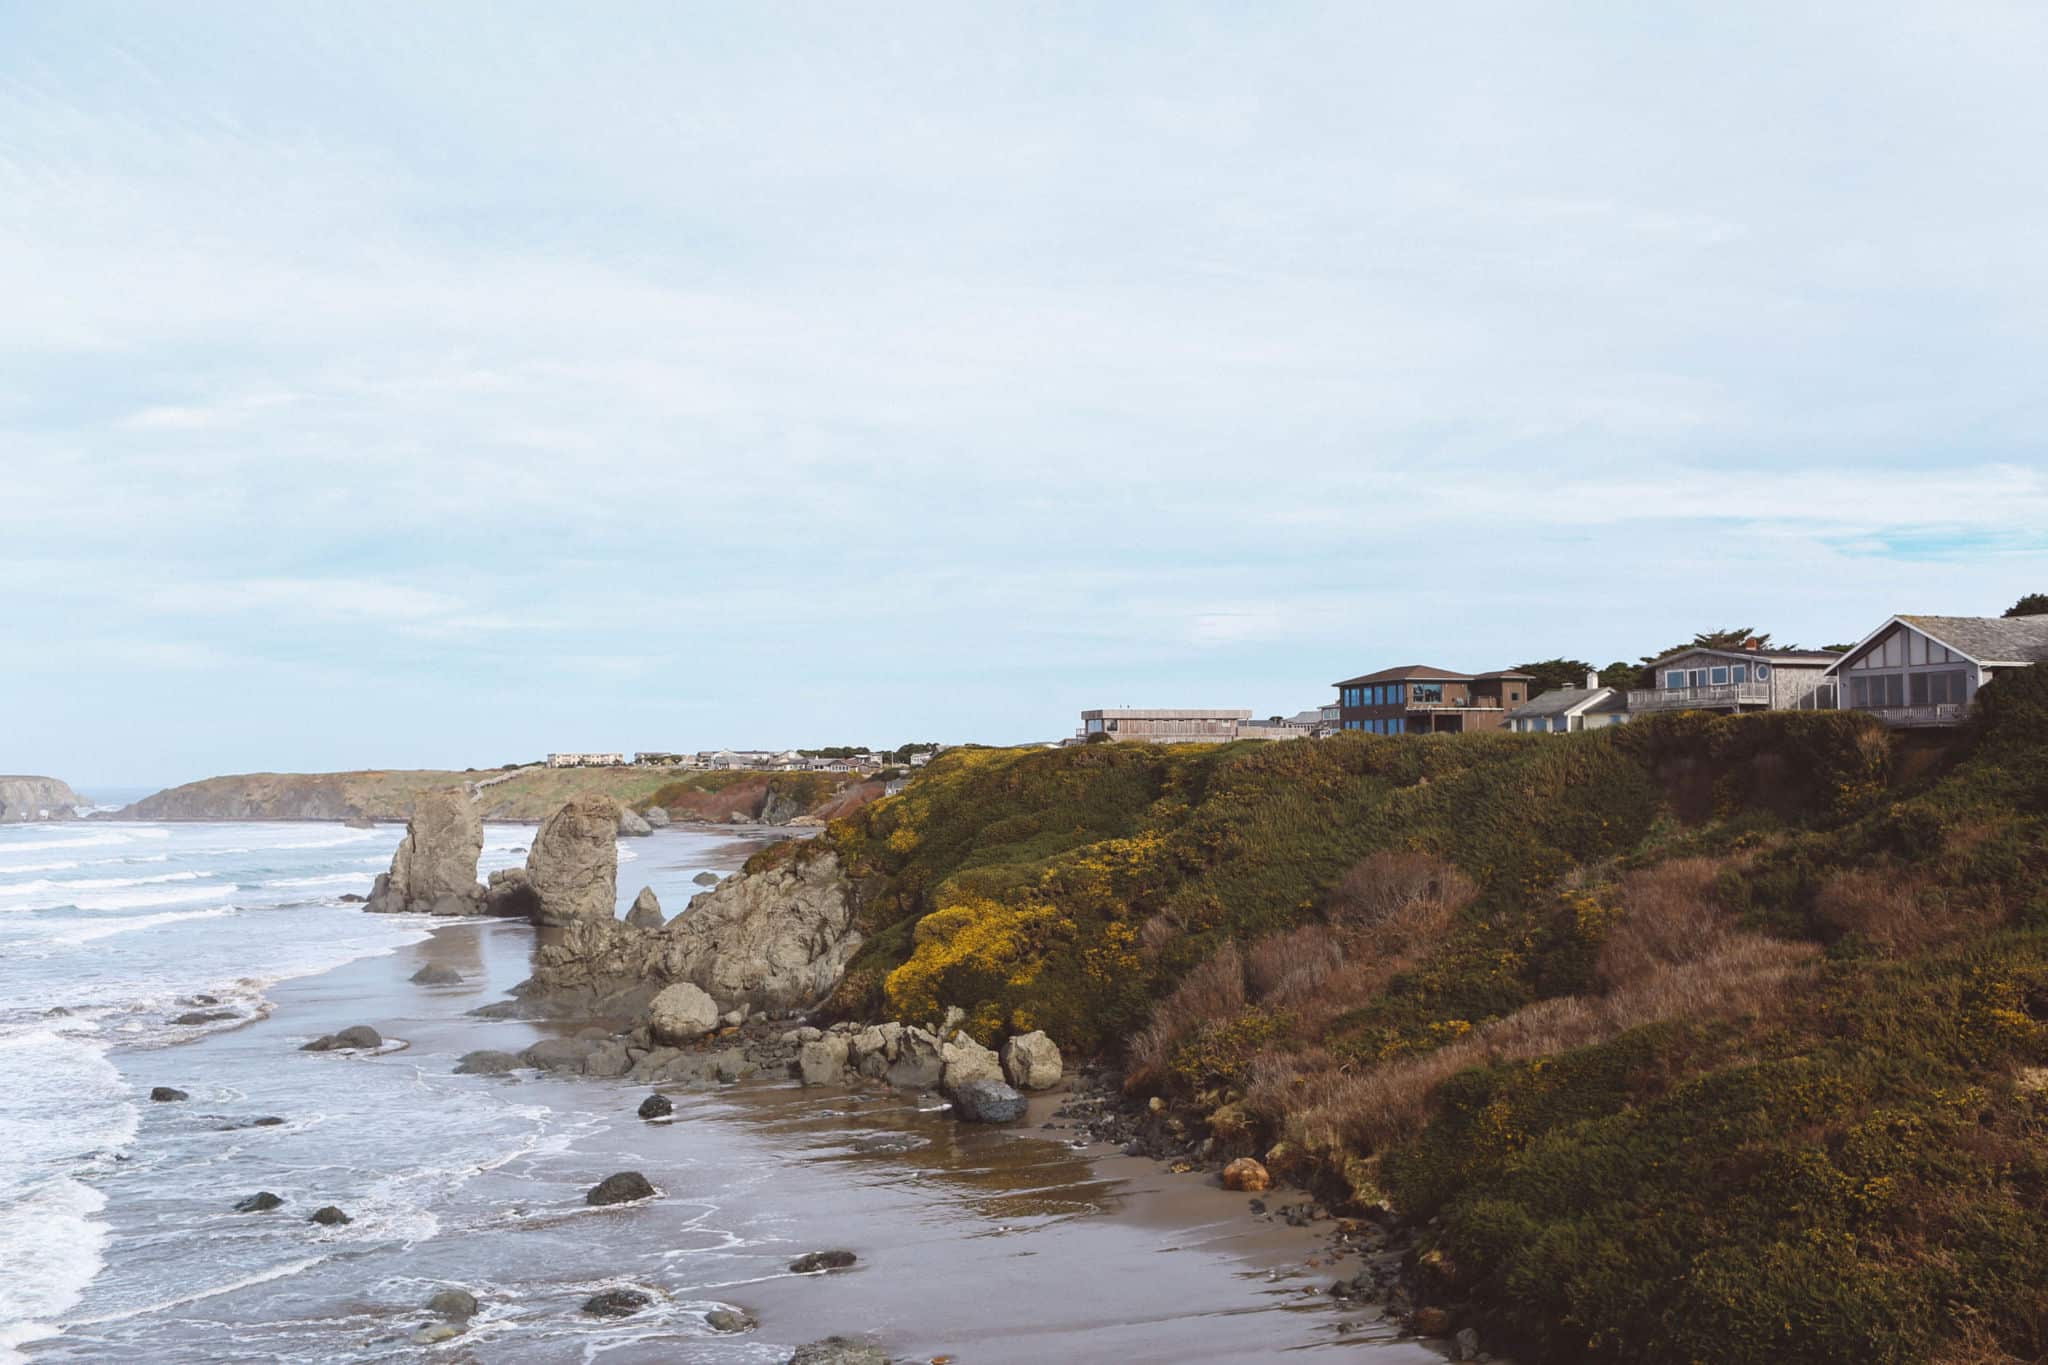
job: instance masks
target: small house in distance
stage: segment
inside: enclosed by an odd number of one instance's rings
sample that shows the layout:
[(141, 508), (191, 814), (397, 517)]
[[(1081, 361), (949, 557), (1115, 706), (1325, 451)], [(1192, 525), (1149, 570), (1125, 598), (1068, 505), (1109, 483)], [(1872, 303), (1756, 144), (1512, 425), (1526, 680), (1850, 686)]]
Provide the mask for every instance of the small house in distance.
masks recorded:
[(1253, 715), (1249, 709), (1217, 710), (1191, 709), (1102, 708), (1082, 711), (1082, 738), (1090, 739), (1099, 734), (1111, 741), (1128, 741), (1152, 743), (1196, 742), (1223, 743), (1240, 737), (1240, 729)]
[(626, 762), (623, 752), (549, 753), (546, 766), (553, 768), (621, 766)]
[(1508, 670), (1466, 675), (1422, 664), (1385, 669), (1338, 683), (1340, 724), (1344, 730), (1383, 734), (1459, 733), (1501, 729), (1506, 714), (1529, 700), (1532, 676)]
[(1628, 718), (1626, 698), (1619, 689), (1601, 685), (1599, 673), (1588, 673), (1583, 687), (1555, 689), (1540, 694), (1511, 713), (1508, 718), (1509, 728), (1521, 733), (1563, 733), (1603, 728), (1625, 723)]
[(1902, 727), (1949, 726), (1962, 721), (1983, 685), (2005, 670), (2048, 663), (2048, 615), (2004, 618), (1897, 615), (1862, 640), (1828, 669), (1828, 682), (1839, 707), (1872, 713), (1890, 725)]
[(1690, 646), (1657, 659), (1650, 666), (1656, 682), (1652, 688), (1630, 690), (1626, 708), (1632, 713), (1674, 710), (1700, 710), (1730, 713), (1767, 710), (1830, 709), (1835, 705), (1825, 674), (1842, 656), (1830, 651), (1766, 649), (1755, 638), (1736, 649)]

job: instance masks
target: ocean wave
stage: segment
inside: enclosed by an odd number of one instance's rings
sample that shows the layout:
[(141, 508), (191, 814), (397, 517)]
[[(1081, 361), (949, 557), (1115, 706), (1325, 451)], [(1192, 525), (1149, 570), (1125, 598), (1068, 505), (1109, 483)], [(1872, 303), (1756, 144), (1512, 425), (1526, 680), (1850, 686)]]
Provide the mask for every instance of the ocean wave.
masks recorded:
[(2, 905), (0, 910), (15, 916), (45, 910), (68, 908), (87, 911), (128, 910), (159, 906), (192, 904), (210, 900), (219, 901), (235, 892), (237, 886), (215, 882), (196, 886), (134, 888), (75, 896), (53, 897), (40, 903), (33, 902)]
[(364, 886), (366, 880), (361, 873), (345, 872), (306, 877), (267, 880), (259, 884), (264, 889), (305, 888), (342, 885), (353, 886)]
[(217, 875), (209, 870), (188, 870), (134, 878), (98, 878), (55, 880), (41, 879), (20, 883), (0, 883), (0, 897), (36, 896), (51, 892), (96, 891), (196, 880)]
[(361, 831), (332, 839), (301, 842), (283, 843), (266, 846), (270, 849), (281, 850), (307, 850), (338, 847), (370, 841), (376, 837), (375, 831)]
[(49, 941), (67, 946), (73, 946), (120, 934), (161, 927), (168, 924), (219, 917), (236, 913), (235, 907), (221, 906), (203, 910), (181, 911), (85, 923), (50, 936)]
[(79, 1180), (59, 1176), (0, 1207), (0, 1362), (24, 1360), (17, 1347), (59, 1333), (53, 1320), (75, 1305), (104, 1265), (104, 1254), (112, 1233), (94, 1217), (104, 1208), (107, 1197)]

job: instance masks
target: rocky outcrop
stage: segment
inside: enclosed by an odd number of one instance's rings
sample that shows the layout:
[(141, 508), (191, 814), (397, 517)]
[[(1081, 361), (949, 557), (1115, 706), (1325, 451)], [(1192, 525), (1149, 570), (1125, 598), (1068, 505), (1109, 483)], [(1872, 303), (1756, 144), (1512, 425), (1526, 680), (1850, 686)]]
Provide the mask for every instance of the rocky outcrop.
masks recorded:
[(649, 821), (633, 810), (621, 807), (616, 834), (625, 837), (645, 837), (652, 835), (653, 827)]
[(371, 912), (399, 912), (462, 915), (481, 913), (485, 891), (477, 881), (477, 866), (483, 843), (482, 821), (466, 791), (427, 792), (419, 798), (388, 872), (378, 878), (365, 908)]
[(649, 826), (656, 829), (669, 827), (672, 822), (669, 812), (665, 808), (658, 806), (650, 806), (641, 816)]
[(62, 780), (41, 776), (0, 776), (0, 823), (15, 823), (76, 818), (78, 807), (86, 803)]
[(524, 867), (497, 869), (490, 874), (484, 895), (483, 913), (487, 915), (537, 921), (540, 913), (540, 900)]
[(536, 922), (545, 925), (570, 925), (587, 922), (614, 923), (616, 916), (617, 833), (620, 815), (619, 804), (607, 796), (593, 793), (575, 797), (554, 811), (542, 825), (532, 844), (526, 867), (528, 880), (539, 902)]
[(571, 920), (559, 938), (536, 949), (534, 975), (515, 992), (528, 1012), (622, 1016), (638, 1015), (665, 986), (688, 982), (710, 995), (721, 1014), (736, 1009), (773, 1012), (808, 1007), (830, 993), (862, 940), (854, 925), (855, 896), (832, 851), (809, 849), (774, 867), (726, 879), (657, 931), (637, 929), (607, 916)]
[(941, 1045), (943, 1072), (940, 1083), (942, 1088), (949, 1091), (972, 1082), (986, 1080), (1003, 1081), (1004, 1073), (996, 1052), (981, 1045), (965, 1033), (960, 1033)]
[(625, 923), (631, 928), (645, 930), (659, 930), (664, 926), (665, 920), (658, 898), (651, 887), (643, 887), (625, 918)]

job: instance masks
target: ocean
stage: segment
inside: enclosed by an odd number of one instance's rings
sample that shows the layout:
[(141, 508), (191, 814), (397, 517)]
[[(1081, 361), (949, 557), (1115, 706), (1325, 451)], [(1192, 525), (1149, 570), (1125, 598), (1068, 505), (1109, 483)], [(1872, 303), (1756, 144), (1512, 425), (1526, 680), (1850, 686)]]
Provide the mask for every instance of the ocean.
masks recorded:
[[(0, 827), (0, 1361), (379, 1361), (444, 1359), (555, 1362), (784, 1361), (795, 1344), (837, 1332), (870, 1333), (920, 1359), (974, 1345), (962, 1359), (1243, 1359), (1324, 1347), (1392, 1364), (1432, 1358), (1373, 1323), (1339, 1318), (1297, 1238), (1244, 1218), (1244, 1201), (1060, 1139), (956, 1126), (929, 1097), (768, 1084), (677, 1089), (674, 1121), (648, 1125), (633, 1114), (643, 1091), (622, 1081), (453, 1075), (454, 1059), (473, 1048), (521, 1049), (549, 1031), (532, 1023), (471, 1017), (528, 973), (534, 931), (520, 923), (369, 915), (340, 896), (366, 893), (403, 832), (313, 823), (87, 823)], [(648, 884), (671, 914), (685, 906), (700, 872), (735, 864), (732, 834), (677, 828), (621, 843), (620, 911)], [(485, 1305), (462, 1337), (432, 1349), (413, 1343), (433, 1292), (469, 1288)], [(644, 1169), (664, 1197), (630, 1209), (586, 1209), (581, 1193), (612, 1170)], [(376, 1026), (389, 1041), (375, 1056), (303, 1052), (300, 1043), (357, 1022)], [(857, 1248), (863, 1268), (822, 1279), (787, 1274), (793, 1256), (828, 1245)], [(595, 1319), (579, 1310), (591, 1293), (639, 1287), (654, 1303), (629, 1319)], [(483, 871), (522, 862), (531, 826), (487, 826)], [(723, 1338), (702, 1317), (721, 1306), (759, 1315), (760, 1331)], [(425, 987), (408, 979), (428, 963), (455, 968), (462, 985)], [(286, 1200), (275, 1213), (236, 1213), (235, 1202), (262, 1189)], [(331, 1203), (353, 1221), (319, 1227), (307, 1215)], [(151, 1103), (153, 1085), (187, 1091), (185, 1102)]]

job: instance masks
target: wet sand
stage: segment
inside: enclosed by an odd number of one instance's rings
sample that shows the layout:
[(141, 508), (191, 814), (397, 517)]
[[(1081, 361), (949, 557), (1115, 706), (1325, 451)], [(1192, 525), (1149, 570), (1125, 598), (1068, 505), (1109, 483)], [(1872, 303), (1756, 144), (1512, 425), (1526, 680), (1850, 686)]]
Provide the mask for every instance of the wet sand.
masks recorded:
[[(871, 1337), (899, 1359), (974, 1362), (1259, 1360), (1305, 1350), (1387, 1365), (1422, 1365), (1441, 1356), (1322, 1293), (1338, 1275), (1317, 1232), (1250, 1217), (1244, 1195), (1034, 1126), (1059, 1100), (1039, 1096), (1031, 1124), (999, 1130), (957, 1124), (931, 1100), (879, 1090), (806, 1089), (786, 1080), (672, 1090), (674, 1118), (647, 1124), (633, 1114), (646, 1089), (620, 1081), (452, 1076), (455, 1058), (475, 1048), (521, 1049), (542, 1034), (532, 1023), (468, 1017), (526, 975), (532, 931), (503, 922), (454, 922), (400, 952), (278, 986), (268, 1020), (121, 1063), (138, 1084), (173, 1083), (196, 1072), (251, 1078), (198, 1100), (289, 1119), (216, 1153), (206, 1131), (179, 1136), (178, 1159), (217, 1162), (219, 1203), (261, 1187), (286, 1196), (288, 1213), (236, 1221), (209, 1210), (205, 1231), (177, 1233), (193, 1212), (151, 1203), (146, 1183), (108, 1182), (112, 1285), (147, 1271), (120, 1258), (205, 1257), (216, 1235), (244, 1239), (199, 1296), (110, 1314), (89, 1295), (66, 1335), (30, 1348), (35, 1359), (195, 1360), (782, 1361), (797, 1344), (834, 1334)], [(429, 1295), (450, 1284), (474, 1290), (486, 1305), (465, 1336), (430, 1350), (410, 1343)], [(405, 1047), (372, 1058), (298, 1053), (298, 1042), (355, 1023), (370, 1023)], [(643, 1205), (591, 1211), (582, 1192), (619, 1169), (643, 1170), (663, 1195)], [(655, 1305), (629, 1319), (597, 1320), (578, 1311), (589, 1294), (624, 1284), (654, 1295)], [(372, 1172), (351, 1165), (354, 1135), (392, 1130), (405, 1149)], [(796, 1277), (785, 1266), (800, 1253), (839, 1246), (861, 1257), (850, 1271)], [(331, 1233), (309, 1231), (304, 1215), (323, 1202), (380, 1214)], [(740, 1338), (713, 1334), (701, 1315), (723, 1305), (754, 1313), (761, 1328)], [(425, 988), (406, 979), (430, 962), (462, 972), (463, 986)], [(503, 1142), (476, 1140), (503, 1115)]]

